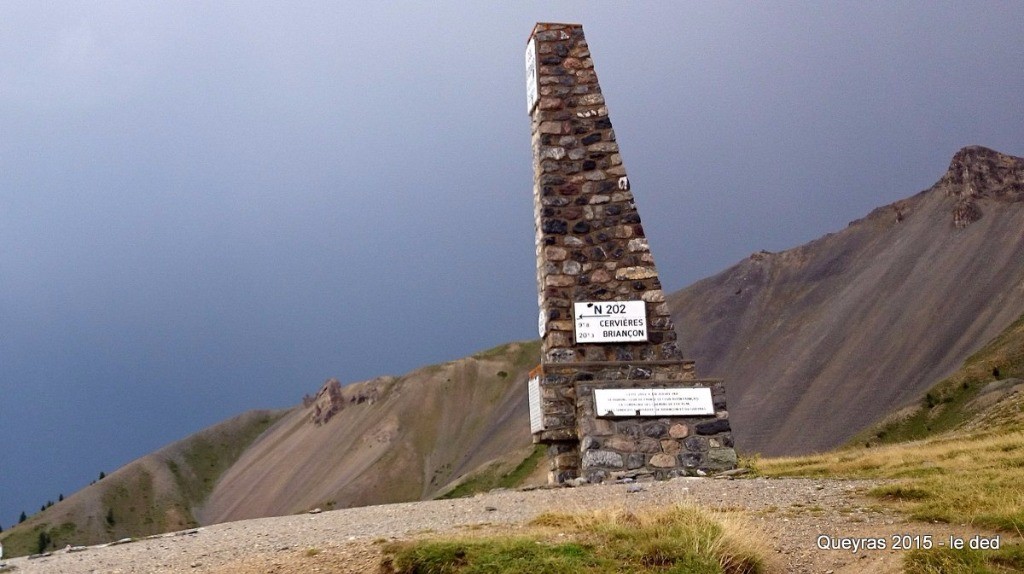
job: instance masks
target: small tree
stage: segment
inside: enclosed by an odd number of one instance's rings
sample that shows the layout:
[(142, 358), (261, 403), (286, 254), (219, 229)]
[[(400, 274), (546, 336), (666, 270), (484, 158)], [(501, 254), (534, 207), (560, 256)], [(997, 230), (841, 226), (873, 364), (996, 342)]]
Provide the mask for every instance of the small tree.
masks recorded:
[(19, 518), (19, 523), (21, 523), (27, 520), (27, 516), (25, 512), (26, 511), (22, 511)]
[(38, 544), (38, 553), (43, 553), (47, 549), (51, 542), (51, 539), (48, 533), (44, 530), (39, 532), (37, 544)]
[(105, 474), (103, 471), (100, 471), (99, 476), (99, 480), (100, 480), (104, 479), (106, 475)]
[(62, 502), (64, 499), (64, 497), (62, 493), (61, 493), (58, 498), (58, 502)]

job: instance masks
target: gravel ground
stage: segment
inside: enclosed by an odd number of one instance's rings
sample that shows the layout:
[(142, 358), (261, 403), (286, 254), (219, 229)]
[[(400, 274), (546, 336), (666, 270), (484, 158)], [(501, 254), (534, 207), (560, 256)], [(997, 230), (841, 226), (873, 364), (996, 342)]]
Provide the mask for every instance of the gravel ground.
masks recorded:
[(969, 527), (909, 522), (862, 495), (876, 482), (802, 479), (675, 479), (667, 482), (521, 491), (498, 491), (470, 498), (384, 505), (226, 523), (119, 544), (55, 552), (48, 556), (7, 560), (7, 569), (18, 574), (60, 574), (83, 573), (126, 574), (189, 572), (217, 574), (377, 572), (381, 541), (469, 530), (477, 533), (491, 529), (508, 532), (546, 511), (585, 511), (602, 508), (638, 510), (690, 502), (740, 519), (760, 534), (779, 571), (801, 573), (898, 572), (903, 550), (819, 550), (818, 537), (825, 534), (832, 540), (859, 537), (884, 537), (891, 547), (893, 535), (932, 535), (936, 541), (975, 534)]

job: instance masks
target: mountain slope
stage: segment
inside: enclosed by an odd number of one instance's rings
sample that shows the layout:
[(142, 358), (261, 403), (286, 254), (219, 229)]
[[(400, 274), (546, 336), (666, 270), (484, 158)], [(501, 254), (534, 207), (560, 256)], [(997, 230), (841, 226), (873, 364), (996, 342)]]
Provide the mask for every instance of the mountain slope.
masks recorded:
[(669, 299), (684, 355), (695, 360), (702, 376), (725, 377), (737, 449), (771, 455), (814, 452), (839, 445), (858, 431), (921, 396), (934, 383), (951, 373), (975, 350), (1001, 332), (1024, 312), (1024, 160), (976, 146), (956, 153), (946, 174), (931, 189), (877, 210), (840, 231), (783, 253), (758, 253), (719, 274), (674, 293)]
[(282, 411), (249, 411), (203, 430), (134, 461), (3, 533), (0, 538), (8, 555), (21, 555), (64, 546), (101, 543), (126, 537), (145, 535), (197, 526), (195, 511), (205, 500), (220, 476), (252, 442), (282, 415)]
[(334, 508), (433, 498), (453, 481), (490, 462), (509, 457), (520, 460), (529, 454), (531, 442), (525, 384), (527, 374), (539, 357), (538, 343), (514, 343), (464, 359), (419, 369), (399, 378), (387, 377), (350, 385), (341, 390), (336, 403), (344, 407), (322, 424), (314, 424), (316, 404), (294, 409), (248, 449), (217, 485), (198, 517), (203, 523), (291, 513), (319, 507)]

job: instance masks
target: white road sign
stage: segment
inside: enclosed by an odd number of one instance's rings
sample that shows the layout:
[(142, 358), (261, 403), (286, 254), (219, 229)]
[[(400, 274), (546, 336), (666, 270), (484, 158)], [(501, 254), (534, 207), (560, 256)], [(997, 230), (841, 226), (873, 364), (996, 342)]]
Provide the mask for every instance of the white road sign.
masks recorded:
[(602, 302), (574, 302), (574, 319), (576, 343), (639, 342), (647, 341), (646, 306), (645, 301), (606, 301)]

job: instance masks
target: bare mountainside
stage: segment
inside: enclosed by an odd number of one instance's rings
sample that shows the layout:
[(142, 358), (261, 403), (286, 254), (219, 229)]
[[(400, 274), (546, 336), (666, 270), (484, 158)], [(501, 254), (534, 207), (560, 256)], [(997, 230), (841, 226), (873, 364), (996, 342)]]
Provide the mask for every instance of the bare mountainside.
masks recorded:
[(1024, 312), (1024, 160), (974, 145), (956, 153), (947, 172), (934, 186), (912, 197), (878, 209), (839, 232), (782, 253), (757, 253), (735, 266), (673, 294), (669, 299), (684, 355), (696, 361), (702, 376), (725, 377), (737, 449), (771, 455), (808, 453), (837, 446), (868, 425), (921, 396), (935, 382), (950, 374), (974, 351), (1004, 330)]
[[(529, 454), (531, 441), (525, 391), (527, 371), (534, 366), (539, 352), (537, 344), (513, 343), (485, 353), (441, 365), (422, 368), (400, 378), (387, 377), (338, 388), (335, 400), (329, 399), (330, 384), (304, 407), (293, 410), (257, 440), (225, 474), (197, 515), (203, 524), (290, 513), (320, 507), (326, 509), (433, 498), (467, 473), (494, 462), (508, 459), (513, 466)], [(333, 404), (339, 410), (325, 417)]]

